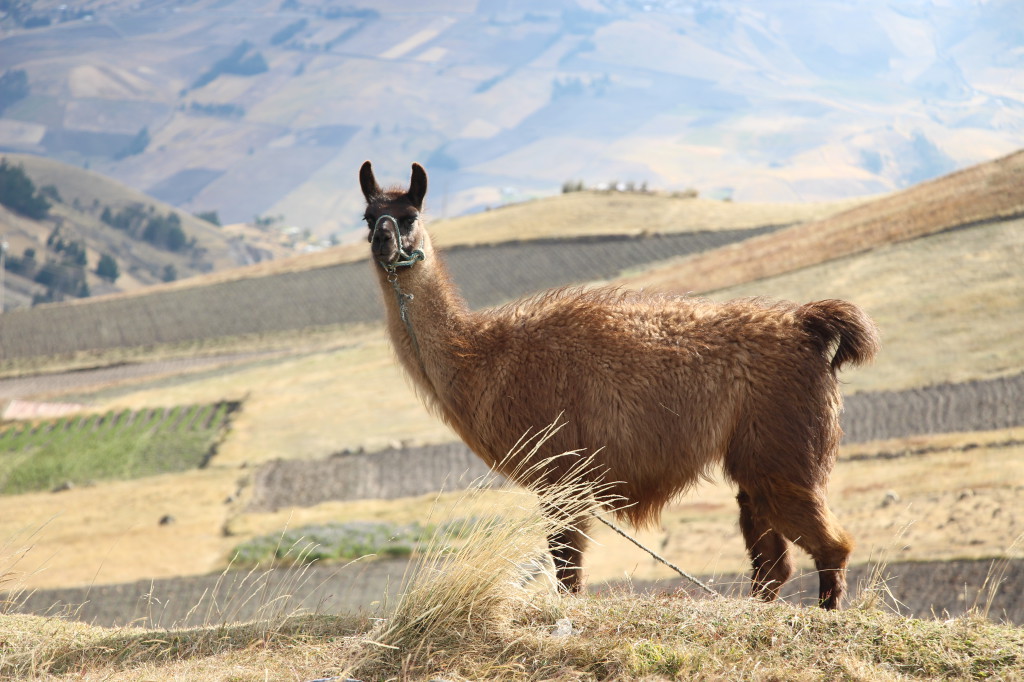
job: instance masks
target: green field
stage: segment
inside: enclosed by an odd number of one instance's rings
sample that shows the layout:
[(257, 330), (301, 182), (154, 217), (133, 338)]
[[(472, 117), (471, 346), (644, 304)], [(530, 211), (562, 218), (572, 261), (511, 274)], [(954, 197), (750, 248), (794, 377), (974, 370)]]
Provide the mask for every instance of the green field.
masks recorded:
[(201, 467), (206, 463), (215, 444), (228, 430), (230, 417), (239, 407), (238, 403), (223, 402), (218, 404), (179, 406), (163, 409), (128, 410), (84, 417), (71, 417), (13, 426), (0, 430), (0, 494), (11, 495), (89, 484), (110, 480), (126, 480)]

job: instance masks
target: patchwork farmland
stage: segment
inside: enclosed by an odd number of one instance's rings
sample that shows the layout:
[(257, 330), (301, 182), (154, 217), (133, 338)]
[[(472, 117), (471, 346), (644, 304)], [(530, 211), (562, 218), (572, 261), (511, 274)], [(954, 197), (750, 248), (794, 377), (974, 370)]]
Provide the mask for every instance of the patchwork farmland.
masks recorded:
[[(167, 465), (158, 471), (125, 464), (112, 476), (41, 477), (31, 493), (12, 488), (0, 501), (4, 533), (61, 513), (49, 541), (44, 527), (21, 573), (28, 594), (15, 601), (28, 613), (64, 610), (96, 623), (207, 624), (262, 615), (241, 604), (245, 595), (294, 595), (288, 607), (340, 611), (367, 606), (397, 586), (408, 565), (403, 559), (317, 565), (301, 576), (283, 567), (257, 576), (225, 569), (237, 548), (256, 538), (334, 523), (381, 523), (399, 529), (420, 522), (486, 472), (480, 462), (423, 410), (397, 373), (379, 328), (379, 295), (368, 264), (339, 254), (336, 261), (220, 281), (193, 287), (184, 282), (152, 292), (5, 315), (0, 330), (4, 350), (0, 398), (76, 402), (85, 413), (57, 420), (5, 424), (0, 438), (3, 481), (64, 424), (80, 425), (84, 434), (155, 418), (176, 405), (170, 442), (182, 443), (186, 425), (235, 404), (202, 457), (172, 446), (157, 458)], [(1018, 156), (940, 186), (945, 196), (978, 196), (979, 181), (999, 188), (999, 208), (990, 214), (913, 212), (914, 228), (880, 233), (874, 229), (935, 194), (897, 195), (861, 205), (848, 214), (805, 224), (680, 233), (599, 235), (453, 247), (446, 251), (453, 274), (473, 306), (490, 305), (552, 285), (601, 282), (641, 284), (671, 270), (685, 276), (693, 262), (708, 273), (716, 261), (729, 271), (714, 281), (729, 289), (702, 292), (712, 298), (763, 294), (804, 300), (840, 294), (861, 303), (882, 323), (884, 351), (876, 367), (851, 372), (845, 389), (844, 442), (833, 483), (832, 505), (859, 542), (852, 574), (862, 593), (869, 594), (873, 569), (885, 572), (891, 607), (920, 616), (961, 613), (988, 599), (990, 616), (1020, 622), (1024, 563), (1013, 543), (1024, 531), (1018, 501), (1024, 490), (1024, 379), (1017, 326), (1024, 312), (1019, 266), (1024, 250)], [(745, 592), (743, 544), (736, 529), (734, 491), (717, 480), (670, 505), (659, 528), (639, 531), (640, 540), (732, 595)], [(680, 586), (671, 573), (602, 530), (586, 565), (593, 590), (620, 589), (624, 573), (635, 589), (675, 590)], [(811, 239), (818, 229), (856, 232), (870, 249), (836, 253)], [(746, 275), (735, 254), (777, 263), (777, 269)], [(494, 508), (507, 508), (506, 489), (496, 485), (480, 492)], [(800, 601), (814, 570), (804, 563), (790, 598)], [(789, 248), (801, 251), (801, 263), (771, 261)], [(984, 587), (993, 570), (1002, 570), (991, 598)], [(31, 563), (39, 552), (55, 556), (46, 567)], [(946, 264), (975, 263), (969, 277)], [(192, 609), (214, 593), (216, 607)], [(89, 509), (87, 521), (67, 510)]]

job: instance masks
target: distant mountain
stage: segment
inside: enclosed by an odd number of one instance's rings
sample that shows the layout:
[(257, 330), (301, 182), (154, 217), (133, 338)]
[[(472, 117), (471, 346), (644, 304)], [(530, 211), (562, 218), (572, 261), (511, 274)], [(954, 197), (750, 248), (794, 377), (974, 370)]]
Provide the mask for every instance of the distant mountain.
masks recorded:
[(39, 154), (90, 167), (190, 212), (215, 210), (230, 223), (270, 214), (323, 236), (355, 229), (361, 201), (354, 177), (359, 163), (371, 157), (383, 173), (403, 182), (413, 159), (428, 164), (433, 211), (451, 216), (557, 190), (568, 179), (592, 185), (626, 180), (666, 189), (696, 188), (705, 196), (765, 201), (819, 200), (892, 191), (1024, 147), (1024, 3), (1014, 0), (961, 3), (932, 0), (844, 0), (740, 2), (736, 0), (527, 0), (515, 3), (481, 0), (438, 10), (405, 1), (340, 6), (296, 0), (259, 4), (231, 0), (169, 0), (161, 3), (85, 0), (72, 11), (56, 3), (13, 3), (24, 10), (5, 15), (0, 50), (6, 71), (0, 78), (0, 149)]
[(0, 240), (4, 245), (3, 310), (37, 304), (135, 290), (150, 284), (172, 281), (289, 255), (295, 252), (252, 227), (232, 226), (224, 229), (93, 172), (44, 158), (5, 153), (0, 160), (0, 176), (5, 184), (13, 176), (35, 198), (44, 197), (44, 210), (28, 211), (5, 196), (0, 198)]

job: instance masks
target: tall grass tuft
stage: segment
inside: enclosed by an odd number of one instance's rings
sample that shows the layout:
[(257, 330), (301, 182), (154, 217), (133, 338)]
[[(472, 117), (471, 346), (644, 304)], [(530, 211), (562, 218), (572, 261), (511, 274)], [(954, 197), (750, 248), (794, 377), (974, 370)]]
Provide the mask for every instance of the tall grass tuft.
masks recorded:
[[(505, 510), (499, 521), (491, 514), (469, 514), (466, 509), (474, 503), (472, 490), (456, 504), (461, 516), (474, 519), (457, 549), (449, 546), (443, 534), (435, 534), (408, 573), (397, 603), (371, 636), (385, 659), (401, 655), (403, 666), (415, 666), (419, 657), (477, 638), (507, 632), (514, 617), (520, 617), (524, 610), (538, 610), (537, 583), (554, 592), (557, 586), (548, 558), (547, 536), (573, 519), (601, 511), (597, 499), (609, 487), (607, 483), (580, 483), (582, 473), (594, 466), (592, 458), (572, 451), (531, 464), (542, 446), (561, 427), (556, 423), (520, 440), (507, 456), (510, 461), (525, 463), (517, 468), (513, 480), (535, 480), (536, 474), (558, 458), (574, 458), (573, 464), (555, 485), (523, 493), (522, 503)], [(541, 513), (541, 509), (556, 503), (560, 510), (560, 519), (553, 519)], [(540, 582), (531, 580), (540, 574)]]

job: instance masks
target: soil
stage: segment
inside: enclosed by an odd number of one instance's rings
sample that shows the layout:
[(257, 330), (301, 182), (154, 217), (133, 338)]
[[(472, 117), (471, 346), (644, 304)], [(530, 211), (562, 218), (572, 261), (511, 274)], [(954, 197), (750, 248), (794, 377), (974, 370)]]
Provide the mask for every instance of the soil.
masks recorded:
[(885, 391), (855, 394), (846, 398), (843, 418), (844, 442), (852, 443), (891, 439), (926, 434), (997, 430), (1024, 425), (1024, 373), (1015, 375), (953, 384), (946, 383), (901, 391)]

